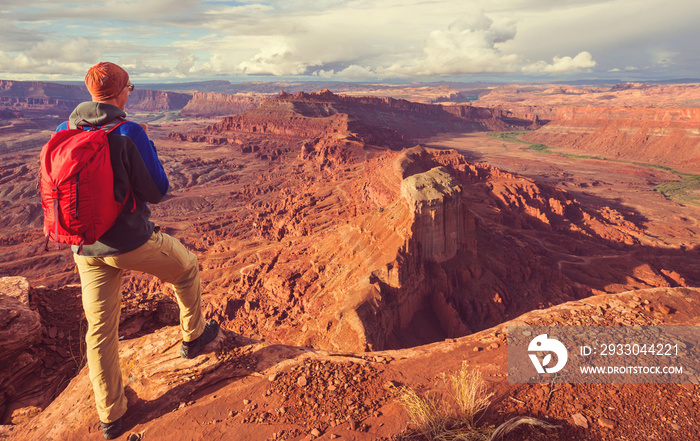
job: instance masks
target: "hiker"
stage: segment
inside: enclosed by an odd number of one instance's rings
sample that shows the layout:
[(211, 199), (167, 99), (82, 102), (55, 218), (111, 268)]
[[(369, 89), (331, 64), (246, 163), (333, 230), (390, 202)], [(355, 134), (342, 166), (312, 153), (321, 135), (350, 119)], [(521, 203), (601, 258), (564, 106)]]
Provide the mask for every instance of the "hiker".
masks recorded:
[(183, 340), (180, 349), (180, 356), (187, 359), (196, 357), (218, 334), (219, 326), (215, 319), (205, 323), (201, 307), (201, 285), (197, 258), (177, 240), (164, 233), (149, 219), (150, 211), (146, 203), (159, 203), (168, 191), (169, 183), (153, 143), (149, 138), (147, 126), (126, 120), (125, 105), (134, 87), (124, 69), (113, 63), (101, 62), (89, 69), (84, 81), (93, 101), (80, 103), (72, 113), (68, 122), (58, 126), (57, 132), (65, 129), (104, 130), (114, 129), (108, 134), (109, 152), (114, 179), (114, 197), (119, 201), (126, 200), (124, 207), (113, 226), (94, 243), (72, 247), (82, 286), (82, 302), (88, 324), (86, 339), (87, 361), (104, 439), (113, 439), (122, 434), (122, 419), (127, 409), (118, 351), (118, 331), (121, 297), (121, 277), (124, 269), (148, 273), (173, 286), (180, 312), (180, 324)]

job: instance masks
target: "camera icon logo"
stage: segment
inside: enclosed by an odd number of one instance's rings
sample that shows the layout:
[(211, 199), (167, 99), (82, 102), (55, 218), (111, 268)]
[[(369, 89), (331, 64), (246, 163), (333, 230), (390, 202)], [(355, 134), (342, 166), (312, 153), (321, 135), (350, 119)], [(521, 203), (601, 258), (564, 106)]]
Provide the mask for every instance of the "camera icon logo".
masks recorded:
[[(534, 366), (539, 374), (551, 374), (556, 373), (562, 370), (568, 361), (568, 352), (565, 346), (559, 340), (548, 338), (547, 334), (540, 334), (531, 341), (528, 347), (528, 352), (550, 352), (540, 361), (536, 354), (528, 354)], [(546, 367), (552, 362), (552, 353), (556, 354), (557, 362), (553, 367)]]

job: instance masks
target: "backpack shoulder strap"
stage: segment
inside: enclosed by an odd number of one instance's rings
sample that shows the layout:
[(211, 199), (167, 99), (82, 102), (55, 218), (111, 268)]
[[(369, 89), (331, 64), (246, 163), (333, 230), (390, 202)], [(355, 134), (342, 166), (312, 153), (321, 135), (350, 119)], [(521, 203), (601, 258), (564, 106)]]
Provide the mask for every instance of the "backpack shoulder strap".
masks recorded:
[[(100, 126), (93, 124), (88, 121), (84, 119), (79, 122), (80, 125), (76, 126), (76, 128), (87, 130), (96, 130), (100, 129), (104, 130), (108, 133), (115, 129), (122, 124), (129, 121), (121, 117), (118, 118)], [(72, 123), (68, 120), (68, 127), (69, 129)]]
[[(116, 128), (125, 123), (129, 121), (127, 120), (122, 120), (122, 121), (107, 130), (107, 132), (108, 134), (115, 130)], [(103, 125), (103, 129), (105, 128)]]

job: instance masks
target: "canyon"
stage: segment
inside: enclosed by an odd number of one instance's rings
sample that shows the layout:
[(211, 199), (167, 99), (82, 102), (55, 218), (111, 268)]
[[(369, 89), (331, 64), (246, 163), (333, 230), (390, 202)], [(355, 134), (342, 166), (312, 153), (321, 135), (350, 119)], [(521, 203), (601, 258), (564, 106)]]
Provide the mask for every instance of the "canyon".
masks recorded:
[[(556, 436), (578, 439), (693, 439), (700, 391), (697, 385), (565, 385), (508, 384), (506, 326), (525, 323), (572, 325), (697, 325), (698, 292), (698, 207), (669, 200), (653, 189), (659, 183), (679, 179), (671, 170), (631, 163), (641, 161), (694, 172), (697, 112), (693, 107), (637, 108), (587, 106), (593, 89), (579, 93), (580, 102), (538, 102), (512, 106), (497, 87), (476, 102), (432, 104), (389, 97), (355, 96), (324, 91), (235, 96), (206, 92), (146, 92), (134, 105), (134, 114), (151, 117), (150, 132), (171, 182), (170, 196), (152, 208), (154, 221), (196, 253), (201, 266), (206, 315), (223, 324), (216, 352), (199, 361), (176, 360), (177, 313), (170, 287), (145, 275), (126, 273), (123, 282), (124, 306), (120, 325), (122, 368), (129, 381), (128, 431), (155, 439), (207, 439), (235, 432), (250, 439), (390, 439), (404, 432), (410, 420), (386, 384), (399, 384), (424, 390), (441, 390), (440, 373), (458, 369), (463, 360), (487, 374), (488, 383), (499, 399), (483, 420), (498, 425), (510, 416), (524, 414), (552, 420), (560, 426)], [(42, 250), (41, 216), (36, 187), (38, 149), (51, 132), (49, 117), (31, 116), (52, 104), (19, 99), (6, 105), (1, 134), (0, 189), (1, 290), (0, 319), (17, 339), (0, 366), (0, 435), (16, 439), (99, 439), (85, 368), (80, 359), (81, 314), (78, 283), (69, 249)], [(518, 142), (486, 136), (487, 132), (524, 132), (522, 140), (559, 149), (631, 161), (626, 163), (539, 153)], [(653, 425), (665, 412), (643, 404), (650, 394), (679, 411), (663, 425)], [(345, 378), (348, 391), (322, 400), (329, 378)], [(623, 95), (641, 87), (612, 86), (603, 93)], [(572, 414), (584, 414), (591, 425), (585, 429), (573, 422)], [(523, 431), (522, 438), (547, 436)]]
[(560, 108), (545, 128), (526, 135), (522, 139), (584, 154), (597, 155), (608, 158), (646, 163), (669, 167), (684, 172), (698, 174), (700, 170), (700, 109), (694, 108), (634, 109), (614, 107), (605, 108)]

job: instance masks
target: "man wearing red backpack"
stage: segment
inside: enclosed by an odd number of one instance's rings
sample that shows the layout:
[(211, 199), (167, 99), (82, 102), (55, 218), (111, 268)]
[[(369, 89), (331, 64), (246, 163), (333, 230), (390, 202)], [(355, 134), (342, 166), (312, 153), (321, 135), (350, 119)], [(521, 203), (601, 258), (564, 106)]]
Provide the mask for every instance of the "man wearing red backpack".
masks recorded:
[(89, 372), (94, 391), (97, 410), (105, 439), (114, 439), (122, 433), (122, 420), (127, 408), (118, 355), (118, 328), (120, 313), (122, 272), (126, 269), (145, 272), (173, 285), (180, 311), (180, 323), (183, 339), (179, 355), (184, 358), (194, 358), (218, 335), (219, 327), (215, 319), (205, 323), (201, 307), (201, 286), (197, 258), (177, 240), (164, 233), (149, 219), (150, 211), (146, 203), (159, 203), (168, 191), (169, 183), (153, 143), (149, 138), (147, 126), (126, 120), (125, 106), (133, 87), (126, 71), (114, 63), (102, 62), (90, 68), (85, 78), (86, 85), (92, 97), (92, 101), (82, 103), (73, 111), (68, 122), (58, 127), (57, 131), (80, 128), (87, 130), (108, 130), (109, 155), (114, 179), (114, 198), (126, 202), (114, 225), (94, 243), (73, 247), (75, 261), (79, 271), (82, 288), (82, 301), (88, 324), (86, 339)]

